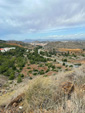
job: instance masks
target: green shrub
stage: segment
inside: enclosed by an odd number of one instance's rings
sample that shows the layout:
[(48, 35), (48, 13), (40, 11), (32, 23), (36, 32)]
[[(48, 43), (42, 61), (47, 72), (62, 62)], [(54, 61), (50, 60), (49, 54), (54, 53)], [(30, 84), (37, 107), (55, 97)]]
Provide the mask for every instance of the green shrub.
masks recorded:
[(46, 71), (46, 73), (50, 71), (48, 68)]
[(42, 77), (47, 77), (49, 75), (45, 75)]
[(29, 72), (30, 73), (32, 73), (31, 69)]
[(61, 67), (58, 67), (56, 68), (61, 69)]
[(66, 68), (65, 71), (68, 71), (68, 68)]
[(68, 67), (68, 65), (65, 66)]
[(38, 72), (38, 70), (37, 69), (33, 69), (33, 71)]
[(37, 75), (37, 73), (33, 73), (33, 75)]
[(40, 73), (40, 75), (44, 74), (44, 70), (42, 70), (38, 73)]
[(65, 63), (63, 63), (63, 66), (65, 66)]
[(13, 80), (15, 78), (14, 74), (12, 74), (9, 76), (9, 80)]
[(52, 69), (55, 69), (55, 65), (52, 65)]
[(73, 67), (73, 65), (71, 65), (68, 67)]
[(22, 81), (21, 76), (18, 76), (17, 83), (23, 82)]
[(27, 69), (32, 69), (29, 67), (27, 67)]
[(34, 78), (30, 77), (28, 78), (31, 80)]
[(67, 62), (67, 59), (62, 59), (63, 62)]
[(43, 67), (42, 63), (41, 65), (40, 63), (39, 67)]
[(54, 59), (54, 62), (56, 62), (56, 59)]
[(24, 75), (24, 74), (20, 74), (20, 75), (23, 79)]

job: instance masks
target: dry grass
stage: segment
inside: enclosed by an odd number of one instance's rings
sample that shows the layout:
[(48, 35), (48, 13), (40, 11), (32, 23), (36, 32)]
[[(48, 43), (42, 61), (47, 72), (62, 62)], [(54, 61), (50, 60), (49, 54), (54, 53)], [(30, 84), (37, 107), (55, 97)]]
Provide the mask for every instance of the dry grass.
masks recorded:
[[(25, 87), (19, 86), (19, 90), (16, 92), (20, 94), (20, 91), (26, 92), (25, 95), (24, 100), (21, 102), (23, 103), (22, 105), (18, 105), (16, 109), (16, 107), (14, 108), (15, 110), (19, 108), (19, 106), (23, 106), (23, 109), (24, 113), (85, 113), (85, 90), (81, 90), (83, 85), (85, 84), (85, 65), (84, 65), (79, 68), (74, 69), (73, 71), (69, 71), (65, 73), (63, 72), (61, 72), (54, 76), (50, 76), (46, 77), (40, 76), (40, 77), (38, 76), (34, 79), (29, 82), (28, 84), (28, 81)], [(65, 93), (63, 89), (62, 91), (62, 84), (65, 82), (70, 82), (74, 85), (74, 89), (72, 93), (71, 91), (70, 94)], [(12, 110), (13, 108), (13, 106), (9, 106), (11, 107)], [(15, 112), (18, 113), (20, 112)]]
[(38, 79), (33, 81), (30, 85), (28, 90), (26, 94), (26, 99), (25, 101), (26, 105), (25, 103), (27, 110), (28, 112), (29, 110), (29, 112), (36, 109), (43, 109), (41, 110), (45, 109), (46, 110), (57, 109), (58, 105), (59, 102), (61, 104), (64, 97), (65, 97), (63, 92), (58, 89), (56, 82), (52, 83), (54, 82), (50, 79), (45, 77), (39, 77)]
[[(25, 87), (23, 87), (20, 85), (17, 93), (21, 94), (23, 92), (21, 91), (26, 92), (25, 95), (24, 99), (20, 104), (19, 102), (17, 107), (10, 106), (10, 107), (13, 112), (20, 113), (24, 112), (25, 113), (85, 113), (85, 91), (81, 90), (82, 86), (85, 82), (85, 64), (83, 67), (77, 68), (72, 71), (66, 72), (67, 73), (61, 72), (54, 76), (50, 76), (46, 77), (40, 76), (40, 77), (38, 76), (34, 79), (29, 82), (29, 85), (27, 81), (27, 83)], [(71, 91), (70, 94), (65, 93), (64, 89), (63, 91), (62, 88), (62, 83), (68, 83), (66, 82), (70, 82), (74, 85), (74, 89), (72, 93)], [(22, 110), (19, 110), (19, 106), (22, 106)], [(7, 97), (2, 97), (5, 98)], [(9, 110), (8, 108), (7, 110)]]
[[(83, 66), (83, 67), (77, 70), (76, 68), (73, 72), (65, 73), (63, 73), (63, 72), (51, 77), (52, 76), (45, 78), (47, 77), (39, 77), (36, 79), (31, 82), (33, 83), (30, 83), (28, 90), (26, 93), (25, 102), (24, 102), (25, 104), (24, 105), (27, 113), (85, 113), (85, 96), (84, 94), (85, 92), (81, 92), (80, 89), (81, 85), (85, 83), (85, 71), (84, 73), (85, 66)], [(74, 92), (71, 95), (70, 93), (70, 98), (67, 97), (69, 96), (65, 94), (62, 89), (61, 86), (62, 83), (66, 81), (70, 81), (74, 84), (75, 88)]]

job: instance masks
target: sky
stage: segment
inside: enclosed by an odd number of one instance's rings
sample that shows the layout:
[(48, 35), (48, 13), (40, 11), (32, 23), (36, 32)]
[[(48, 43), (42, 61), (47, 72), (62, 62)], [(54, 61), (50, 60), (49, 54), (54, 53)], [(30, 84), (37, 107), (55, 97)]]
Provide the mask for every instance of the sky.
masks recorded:
[(85, 39), (85, 0), (0, 0), (0, 39), (7, 40), (18, 40), (33, 39), (37, 39), (35, 40), (42, 39), (81, 39)]

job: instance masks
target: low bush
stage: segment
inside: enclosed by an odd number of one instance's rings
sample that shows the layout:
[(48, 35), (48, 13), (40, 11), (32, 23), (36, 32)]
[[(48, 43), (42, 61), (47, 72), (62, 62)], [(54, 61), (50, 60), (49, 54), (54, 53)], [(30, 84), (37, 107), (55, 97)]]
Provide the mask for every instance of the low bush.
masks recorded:
[(14, 74), (12, 74), (9, 76), (9, 80), (13, 80), (15, 78)]
[(21, 76), (19, 76), (17, 80), (17, 83), (21, 83), (22, 81)]
[(32, 69), (29, 67), (27, 67), (27, 69)]
[[(29, 113), (31, 112), (36, 113), (84, 113), (85, 111), (85, 95), (84, 91), (81, 91), (81, 86), (84, 85), (85, 81), (85, 67), (83, 67), (79, 69), (74, 69), (74, 71), (70, 73), (58, 73), (57, 75), (50, 77), (46, 75), (42, 76), (44, 77), (41, 76), (37, 78), (32, 81), (31, 82), (25, 96), (24, 107), (26, 112)], [(68, 83), (70, 80), (74, 87), (74, 90), (68, 94), (64, 92), (67, 90), (63, 90), (62, 83)], [(69, 87), (65, 88), (68, 89), (68, 88)]]

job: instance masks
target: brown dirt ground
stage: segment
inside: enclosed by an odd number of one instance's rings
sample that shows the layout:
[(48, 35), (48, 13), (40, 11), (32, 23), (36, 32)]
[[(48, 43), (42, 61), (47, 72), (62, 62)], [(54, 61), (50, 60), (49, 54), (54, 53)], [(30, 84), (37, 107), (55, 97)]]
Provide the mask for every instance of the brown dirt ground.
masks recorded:
[[(21, 73), (25, 75), (26, 77), (27, 75), (28, 70), (29, 71), (33, 71), (31, 70), (36, 69), (40, 71), (43, 70), (45, 71), (49, 68), (46, 66), (42, 67), (38, 67), (38, 65), (34, 64), (29, 65), (29, 66), (26, 64)], [(30, 67), (32, 69), (27, 69), (27, 67)], [(32, 76), (32, 74), (29, 75)]]
[(82, 49), (70, 49), (60, 48), (57, 50), (64, 52), (69, 52), (67, 51), (72, 52), (77, 52), (81, 53), (82, 51)]

